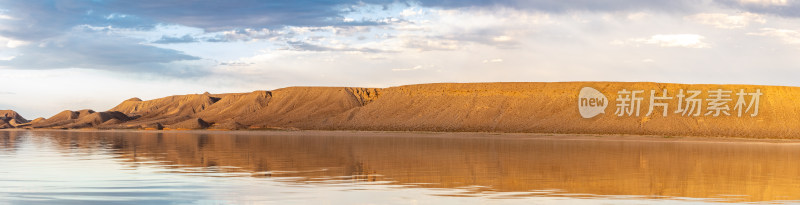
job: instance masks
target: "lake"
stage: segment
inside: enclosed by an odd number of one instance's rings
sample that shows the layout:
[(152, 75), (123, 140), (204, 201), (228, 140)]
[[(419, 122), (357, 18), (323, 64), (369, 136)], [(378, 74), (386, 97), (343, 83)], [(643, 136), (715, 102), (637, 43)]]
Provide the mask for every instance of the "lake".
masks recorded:
[(645, 137), (542, 135), (471, 133), (441, 133), (285, 131), (248, 131), (240, 132), (206, 131), (54, 131), (0, 130), (0, 204), (532, 204), (692, 204), (746, 202), (800, 203), (800, 144), (746, 141), (685, 140)]

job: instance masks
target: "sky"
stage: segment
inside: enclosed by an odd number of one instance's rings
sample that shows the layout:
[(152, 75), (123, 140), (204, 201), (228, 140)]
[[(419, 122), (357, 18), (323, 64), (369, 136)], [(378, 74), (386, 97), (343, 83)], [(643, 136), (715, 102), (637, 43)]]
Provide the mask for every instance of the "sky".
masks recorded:
[(146, 100), (178, 94), (246, 92), (294, 86), (336, 86), (387, 87), (411, 84), (450, 82), (644, 81), (678, 83), (750, 84), (800, 86), (800, 0), (681, 0), (659, 1), (631, 0), (499, 0), (495, 1), (477, 0), (304, 0), (284, 1), (262, 0), (135, 0), (0, 0), (0, 100), (0, 109), (14, 109), (27, 118), (49, 117), (63, 110), (93, 109), (99, 111), (110, 109), (125, 99), (136, 97)]

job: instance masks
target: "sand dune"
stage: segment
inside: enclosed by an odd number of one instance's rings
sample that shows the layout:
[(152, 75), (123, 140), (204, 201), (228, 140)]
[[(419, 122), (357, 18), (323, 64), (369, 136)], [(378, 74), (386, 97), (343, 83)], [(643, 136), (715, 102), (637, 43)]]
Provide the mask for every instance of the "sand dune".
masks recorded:
[[(291, 87), (268, 91), (256, 91), (248, 93), (178, 95), (144, 101), (135, 97), (125, 101), (105, 113), (81, 119), (95, 112), (90, 110), (67, 111), (28, 125), (35, 128), (82, 128), (91, 127), (105, 129), (162, 129), (308, 129), (343, 130), (433, 131), (572, 133), (722, 136), (772, 138), (800, 138), (800, 105), (793, 100), (800, 90), (796, 87), (739, 85), (698, 85), (654, 83), (590, 82), (562, 82), (558, 83), (448, 83), (412, 85), (384, 88), (318, 87)], [(678, 91), (703, 91), (701, 105), (706, 106), (711, 101), (709, 92), (718, 89), (728, 90), (728, 110), (720, 116), (706, 115), (705, 110), (697, 116), (688, 116), (673, 112), (678, 108)], [(578, 108), (578, 94), (583, 87), (592, 87), (607, 97), (605, 113), (588, 119), (582, 117)], [(642, 90), (641, 112), (639, 116), (615, 115), (615, 107), (619, 91)], [(735, 109), (739, 90), (760, 91), (760, 103), (757, 115), (749, 108), (740, 118)], [(672, 100), (659, 103), (669, 108), (666, 118), (658, 111), (652, 115), (647, 115), (651, 90), (660, 94), (665, 88)]]

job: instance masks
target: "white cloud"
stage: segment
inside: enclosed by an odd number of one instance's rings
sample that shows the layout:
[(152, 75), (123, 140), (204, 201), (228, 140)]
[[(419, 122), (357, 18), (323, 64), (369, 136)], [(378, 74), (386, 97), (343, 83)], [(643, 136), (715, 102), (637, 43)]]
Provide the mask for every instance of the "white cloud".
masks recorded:
[(6, 44), (7, 47), (10, 48), (15, 48), (21, 46), (23, 46), (29, 44), (29, 42), (16, 40), (9, 40)]
[(438, 9), (428, 9), (407, 20), (407, 22), (395, 24), (392, 29), (398, 32), (397, 36), (404, 40), (408, 48), (426, 50), (456, 50), (471, 46), (473, 44), (483, 44), (507, 48), (515, 48), (519, 46), (520, 40), (540, 31), (539, 26), (554, 24), (548, 13), (528, 12), (512, 9), (484, 10), (460, 10)]
[(5, 47), (10, 48), (15, 48), (21, 46), (28, 45), (30, 42), (18, 40), (7, 38), (0, 36), (0, 45), (5, 45)]
[[(219, 40), (236, 41), (240, 40), (241, 41), (248, 41), (262, 39), (269, 39), (285, 33), (280, 33), (266, 28), (262, 29), (252, 29), (248, 28), (246, 29), (242, 29), (232, 30), (220, 32), (219, 36)], [(303, 33), (308, 32), (308, 28), (302, 27), (290, 27), (289, 30), (299, 33)]]
[(124, 14), (121, 14), (113, 13), (111, 14), (106, 16), (105, 19), (109, 20), (114, 19), (127, 18), (128, 16)]
[(492, 38), (493, 41), (498, 42), (507, 42), (512, 40), (511, 37), (504, 35), (500, 36), (497, 36)]
[(426, 65), (428, 66), (422, 65), (418, 65), (410, 68), (400, 68), (392, 69), (392, 71), (407, 71), (420, 70), (430, 68), (436, 67), (433, 65)]
[(503, 59), (497, 58), (495, 59), (489, 59), (481, 61), (484, 63), (500, 63), (504, 61)]
[(459, 41), (446, 39), (427, 39), (423, 37), (401, 36), (404, 42), (404, 46), (407, 48), (416, 49), (420, 51), (441, 50), (456, 50), (460, 48)]
[(769, 28), (763, 28), (765, 29), (761, 29), (761, 32), (753, 33), (747, 33), (748, 35), (773, 37), (781, 39), (783, 41), (788, 44), (800, 44), (800, 31), (796, 30), (781, 29)]
[(406, 8), (408, 9), (404, 9), (400, 14), (401, 16), (406, 17), (418, 15), (422, 13), (422, 10), (420, 9), (415, 10), (414, 8)]
[(15, 18), (7, 15), (1, 14), (0, 15), (0, 20), (16, 20)]
[(636, 21), (645, 19), (652, 16), (651, 14), (643, 12), (634, 12), (636, 13), (631, 13), (626, 16), (627, 19), (629, 20)]
[(0, 61), (9, 61), (14, 59), (15, 58), (17, 57), (15, 56), (0, 56)]
[(711, 25), (718, 28), (729, 29), (743, 28), (753, 23), (758, 23), (762, 24), (766, 23), (766, 19), (762, 16), (757, 14), (747, 12), (737, 15), (730, 15), (722, 13), (702, 13), (690, 16), (685, 17), (684, 19), (695, 22), (703, 24)]
[(657, 34), (659, 35), (654, 35), (649, 38), (639, 38), (629, 39), (625, 41), (616, 40), (611, 42), (612, 45), (627, 45), (631, 44), (637, 46), (641, 44), (657, 45), (661, 47), (673, 47), (696, 48), (707, 48), (711, 47), (706, 43), (702, 41), (706, 37), (696, 34)]
[(740, 0), (741, 3), (746, 4), (753, 4), (765, 6), (784, 6), (788, 4), (788, 1), (786, 0)]

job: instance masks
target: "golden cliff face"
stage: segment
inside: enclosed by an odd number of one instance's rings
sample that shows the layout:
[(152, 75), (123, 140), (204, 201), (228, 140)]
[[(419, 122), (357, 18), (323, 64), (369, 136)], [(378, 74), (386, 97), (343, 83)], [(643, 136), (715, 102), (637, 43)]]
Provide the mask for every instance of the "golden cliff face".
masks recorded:
[[(794, 102), (800, 88), (776, 86), (730, 85), (698, 85), (655, 83), (590, 82), (561, 82), (557, 83), (449, 83), (412, 85), (384, 88), (320, 87), (291, 87), (268, 91), (246, 93), (180, 95), (145, 101), (137, 99), (126, 100), (111, 110), (127, 114), (131, 119), (116, 119), (115, 123), (97, 122), (95, 128), (134, 128), (167, 126), (198, 118), (209, 124), (199, 128), (240, 129), (289, 129), (443, 131), (627, 134), (719, 136), (770, 138), (794, 138), (800, 134), (795, 128), (800, 126), (800, 105)], [(586, 87), (600, 97), (595, 99), (605, 107), (595, 109), (590, 118), (579, 110), (579, 94)], [(53, 125), (59, 120), (46, 119)]]
[[(650, 83), (573, 82), (563, 83), (486, 83), (464, 84), (432, 84), (405, 86), (383, 89), (381, 97), (372, 103), (355, 109), (350, 120), (339, 120), (342, 124), (328, 128), (340, 127), (351, 129), (386, 130), (478, 131), (499, 132), (575, 133), (680, 135), (791, 138), (799, 134), (793, 127), (800, 126), (800, 106), (794, 102), (793, 93), (800, 92), (799, 88), (772, 86), (729, 85), (694, 85)], [(590, 87), (598, 90), (607, 97), (605, 113), (587, 119), (582, 117), (578, 108), (578, 94), (583, 87)], [(637, 97), (641, 97), (639, 115), (623, 113), (622, 117), (615, 113), (620, 92), (625, 91), (644, 91)], [(730, 91), (727, 103), (728, 110), (716, 116), (716, 112), (709, 113), (709, 92), (719, 90)], [(678, 95), (682, 89), (686, 96), (688, 91), (701, 91), (700, 95), (695, 97), (701, 101), (695, 112), (689, 113), (678, 112)], [(757, 90), (761, 93), (758, 106), (751, 106), (750, 110), (743, 108), (743, 114), (740, 118), (736, 109), (737, 94), (741, 89), (751, 94)], [(650, 91), (655, 91), (655, 97), (661, 97), (665, 88), (671, 100), (654, 100), (654, 111), (648, 116)], [(752, 96), (744, 96), (745, 107), (751, 103)], [(680, 107), (686, 108), (685, 96)], [(757, 115), (753, 116), (755, 107), (759, 108)], [(668, 111), (663, 112), (664, 103)]]

